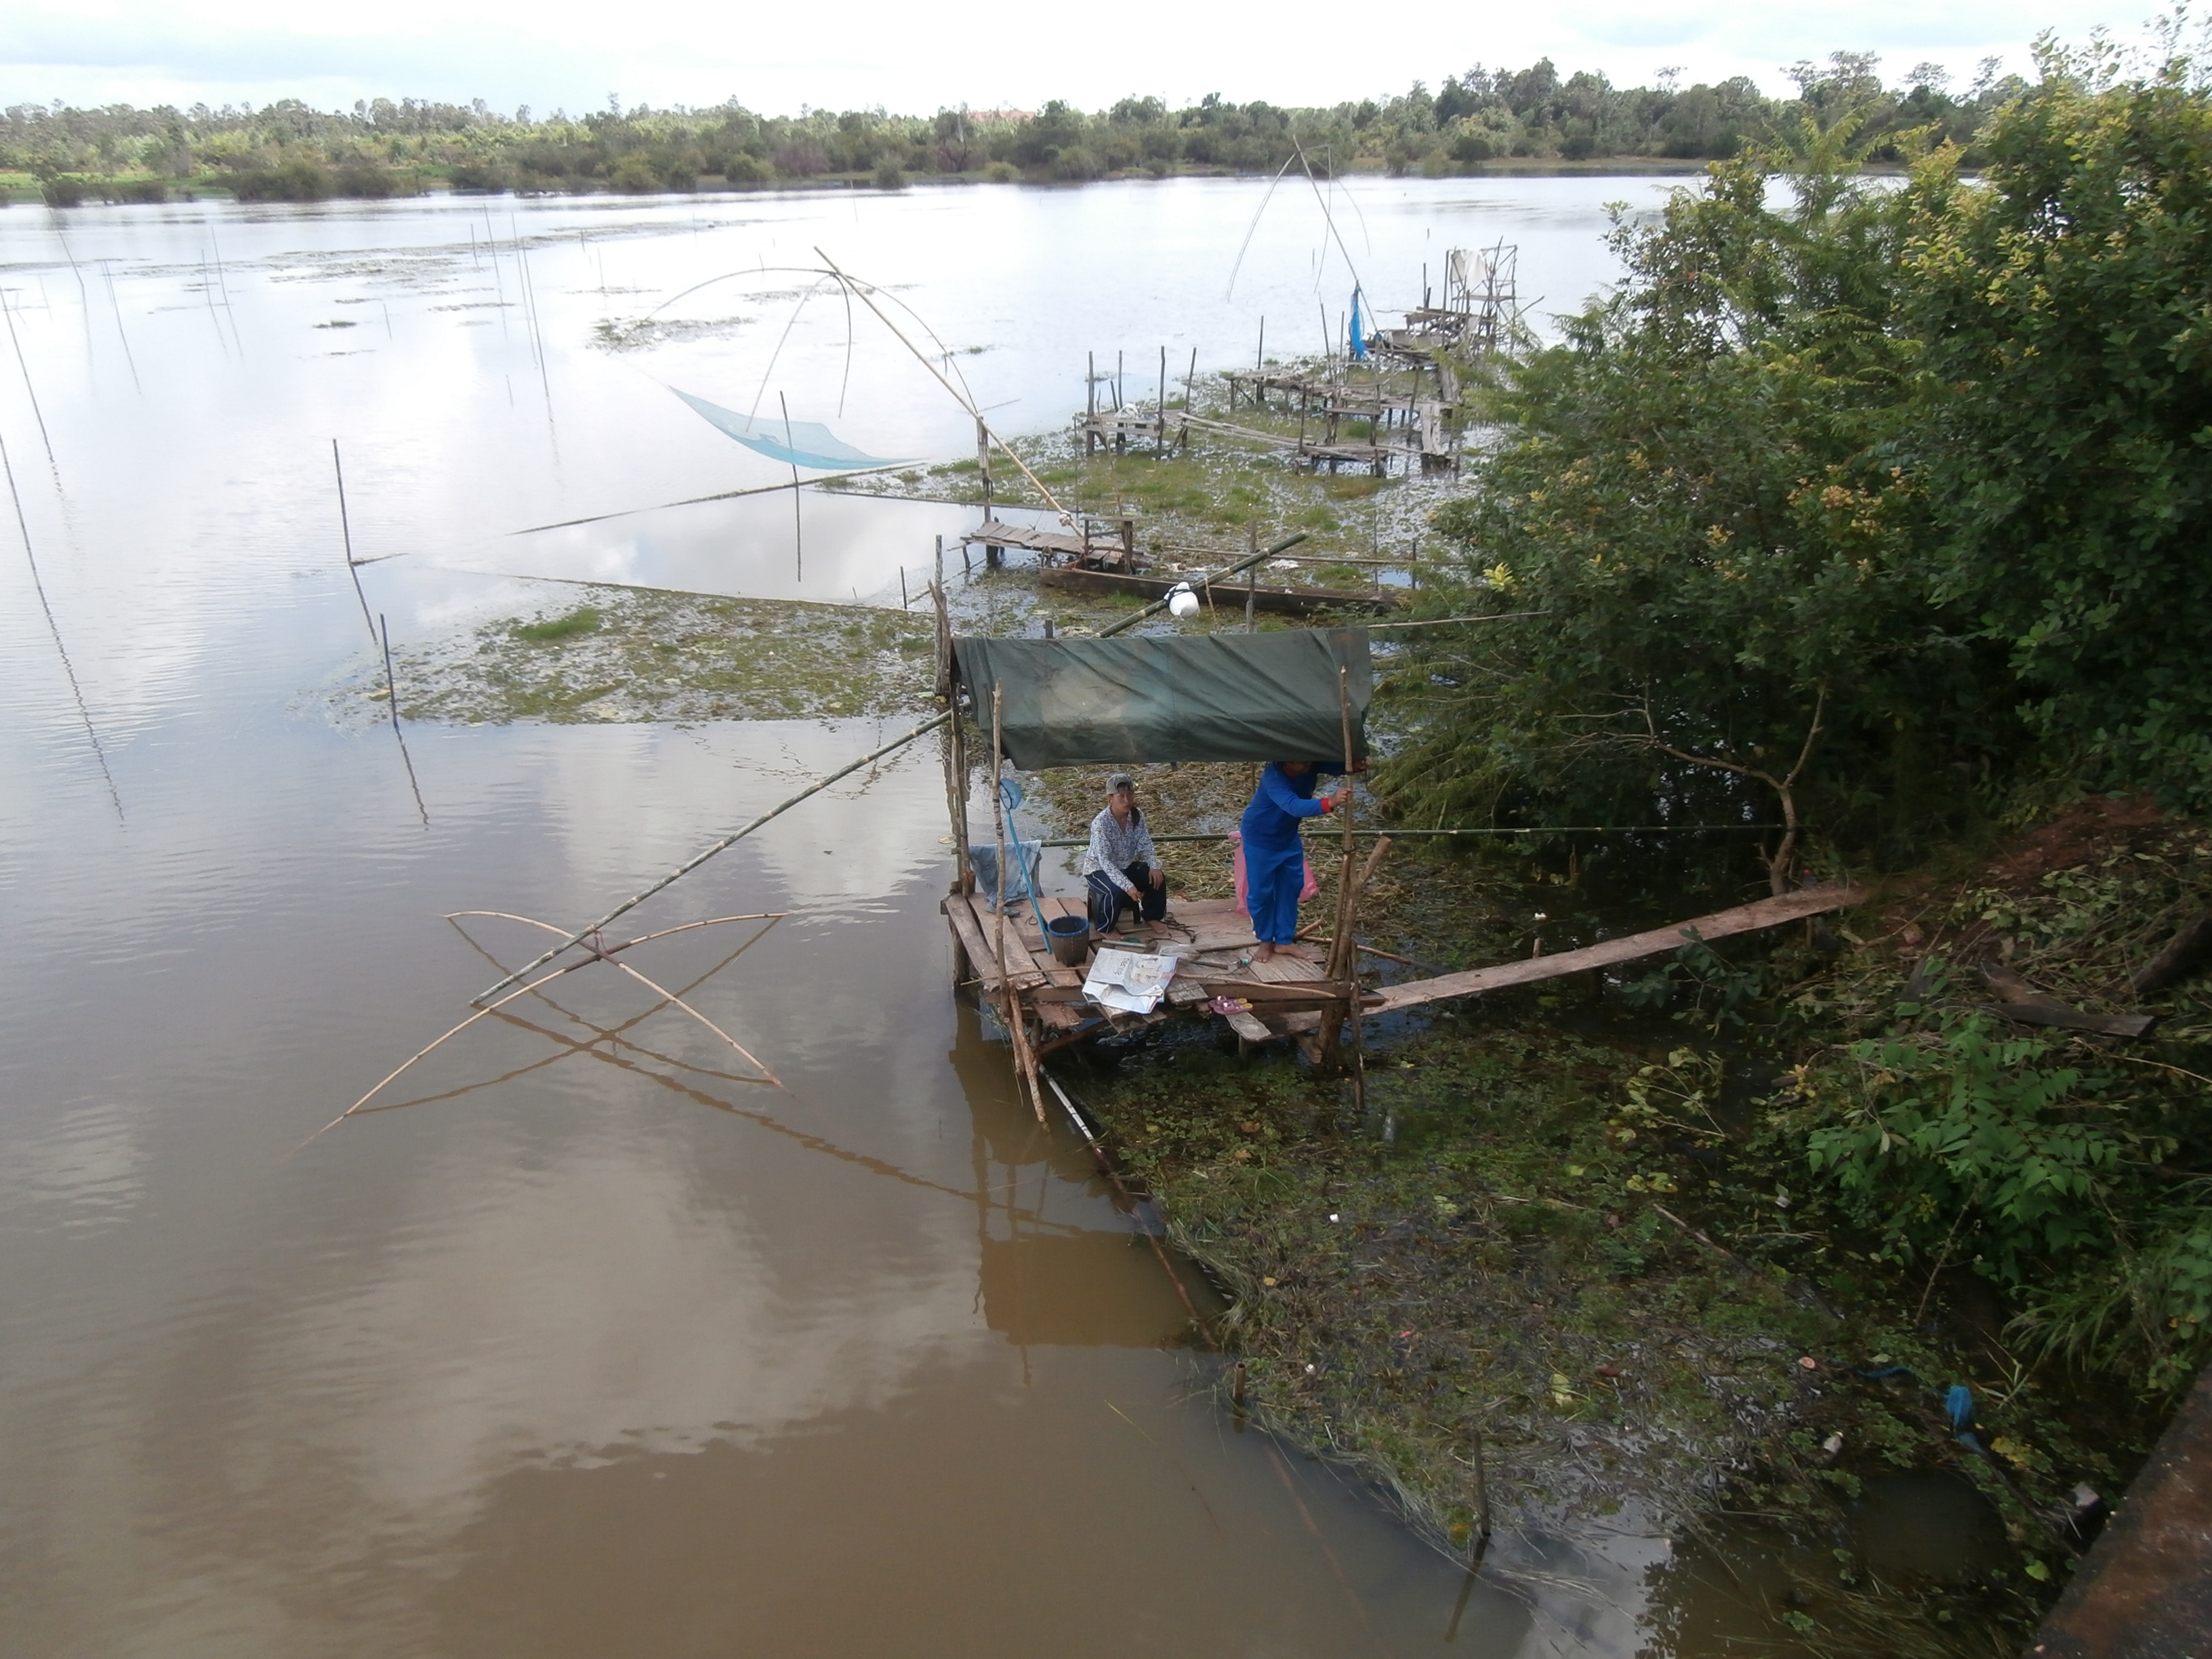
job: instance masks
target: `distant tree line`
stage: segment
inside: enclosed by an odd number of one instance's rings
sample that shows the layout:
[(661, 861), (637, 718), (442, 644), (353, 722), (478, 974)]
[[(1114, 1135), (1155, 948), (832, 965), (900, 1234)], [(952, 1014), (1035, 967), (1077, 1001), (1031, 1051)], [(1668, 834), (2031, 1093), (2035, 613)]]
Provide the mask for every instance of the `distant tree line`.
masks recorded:
[(1972, 87), (1954, 94), (1938, 65), (1921, 64), (1896, 88), (1883, 85), (1872, 54), (1837, 52), (1824, 64), (1794, 65), (1795, 96), (1769, 99), (1747, 77), (1680, 88), (1671, 73), (1652, 86), (1623, 88), (1588, 70), (1562, 77), (1548, 58), (1517, 72), (1476, 68), (1394, 97), (1312, 109), (1226, 102), (1215, 94), (1178, 110), (1155, 98), (1129, 98), (1094, 113), (1054, 100), (1031, 112), (943, 109), (932, 116), (894, 115), (879, 109), (761, 116), (734, 102), (704, 109), (610, 108), (578, 116), (411, 100), (359, 101), (350, 112), (319, 111), (292, 99), (259, 108), (15, 106), (0, 115), (0, 169), (58, 206), (89, 199), (152, 200), (217, 188), (248, 200), (392, 197), (430, 190), (651, 192), (843, 180), (896, 187), (916, 177), (1064, 182), (1137, 175), (1274, 171), (1301, 149), (1316, 171), (1376, 170), (1440, 176), (1512, 162), (1728, 159), (1778, 134), (1852, 110), (1869, 160), (1900, 160), (1905, 134), (1919, 129), (1960, 147), (1971, 166), (1987, 117), (2021, 88), (1989, 64)]

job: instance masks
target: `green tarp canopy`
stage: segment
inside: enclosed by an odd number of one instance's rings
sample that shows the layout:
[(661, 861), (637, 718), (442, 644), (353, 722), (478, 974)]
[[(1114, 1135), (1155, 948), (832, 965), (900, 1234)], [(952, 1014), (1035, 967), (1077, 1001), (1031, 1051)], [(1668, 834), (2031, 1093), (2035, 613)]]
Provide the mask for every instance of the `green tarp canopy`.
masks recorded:
[(1366, 630), (1338, 629), (1089, 639), (959, 638), (953, 642), (957, 669), (973, 699), (974, 715), (987, 735), (991, 726), (994, 688), (1001, 689), (1004, 750), (1024, 770), (1060, 766), (1179, 761), (1313, 760), (1334, 764), (1344, 760), (1339, 672), (1350, 705), (1354, 760), (1366, 756), (1364, 721), (1373, 685)]

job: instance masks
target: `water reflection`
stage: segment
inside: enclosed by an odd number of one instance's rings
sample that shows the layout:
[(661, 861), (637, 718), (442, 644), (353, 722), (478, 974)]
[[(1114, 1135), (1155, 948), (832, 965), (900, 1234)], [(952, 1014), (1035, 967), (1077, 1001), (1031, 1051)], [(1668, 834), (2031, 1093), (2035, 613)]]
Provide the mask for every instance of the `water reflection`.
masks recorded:
[[(23, 568), (0, 562), (0, 864), (14, 925), (0, 986), (0, 1645), (21, 1655), (594, 1654), (618, 1651), (1389, 1653), (1635, 1646), (1636, 1577), (1593, 1555), (1502, 1539), (1480, 1584), (1413, 1542), (1369, 1493), (1230, 1423), (1162, 1263), (1063, 1126), (1039, 1127), (950, 988), (935, 757), (909, 754), (779, 820), (639, 914), (637, 931), (757, 909), (788, 919), (741, 957), (703, 935), (666, 940), (649, 971), (771, 1066), (789, 1093), (749, 1083), (716, 1036), (608, 969), (579, 974), (475, 1025), (407, 1077), (408, 1108), (354, 1120), (288, 1159), (304, 1136), (460, 1015), (494, 973), (439, 917), (489, 908), (567, 923), (597, 913), (800, 782), (892, 735), (878, 724), (409, 730), (431, 824), (422, 828), (388, 738), (331, 720), (325, 691), (367, 660), (327, 462), (340, 437), (363, 588), (398, 641), (545, 600), (544, 575), (862, 599), (927, 561), (946, 510), (807, 499), (805, 587), (774, 495), (517, 538), (517, 527), (781, 480), (671, 398), (665, 379), (744, 407), (769, 357), (762, 293), (641, 352), (607, 349), (597, 327), (715, 270), (796, 260), (816, 240), (927, 312), (1012, 430), (1042, 429), (1080, 405), (1084, 349), (1194, 340), (1207, 367), (1238, 362), (1263, 311), (1278, 350), (1316, 307), (1312, 227), (1270, 216), (1232, 299), (1219, 286), (1262, 185), (683, 202), (422, 203), (242, 211), (206, 204), (9, 216), (8, 286), (56, 458), (24, 505), (55, 612), (131, 819), (120, 828)], [(1644, 187), (1609, 179), (1480, 185), (1482, 229), (1515, 234), (1554, 297), (1602, 280), (1599, 202)], [(909, 359), (859, 352), (842, 432), (878, 453), (965, 454), (973, 432)], [(1464, 184), (1362, 183), (1377, 296), (1407, 289)], [(797, 416), (833, 419), (842, 330), (810, 313), (776, 368)], [(0, 428), (28, 431), (20, 386), (0, 385)]]

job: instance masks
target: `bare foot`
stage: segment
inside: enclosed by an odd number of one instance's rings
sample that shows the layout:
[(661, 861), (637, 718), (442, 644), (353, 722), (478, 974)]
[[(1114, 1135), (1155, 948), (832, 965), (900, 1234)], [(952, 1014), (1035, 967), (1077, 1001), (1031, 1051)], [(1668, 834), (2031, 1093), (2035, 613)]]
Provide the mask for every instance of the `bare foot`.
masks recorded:
[(1312, 960), (1312, 952), (1293, 943), (1282, 945), (1279, 947), (1281, 953), (1289, 957), (1303, 960)]
[(1261, 942), (1253, 953), (1253, 960), (1256, 963), (1264, 963), (1271, 961), (1276, 953), (1278, 946), (1270, 942)]

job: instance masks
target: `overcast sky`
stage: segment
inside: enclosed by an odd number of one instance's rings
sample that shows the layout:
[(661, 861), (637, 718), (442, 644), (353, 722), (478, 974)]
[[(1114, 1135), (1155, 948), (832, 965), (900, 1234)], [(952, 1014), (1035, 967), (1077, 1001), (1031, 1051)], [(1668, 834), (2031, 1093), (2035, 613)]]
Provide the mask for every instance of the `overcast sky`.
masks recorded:
[(1519, 67), (1548, 55), (1561, 69), (1598, 68), (1625, 85), (1678, 66), (1685, 84), (1743, 73), (1774, 92), (1787, 88), (1783, 65), (1840, 50), (1878, 52), (1893, 81), (1923, 60), (1944, 64), (1963, 86), (1985, 56), (2025, 70), (2029, 43), (2044, 29), (2077, 41), (2101, 26), (2128, 40), (2142, 34), (2148, 0), (1855, 0), (1851, 4), (1765, 0), (1599, 0), (1559, 8), (1447, 0), (1431, 6), (1322, 6), (1299, 0), (1265, 6), (1143, 0), (1050, 6), (986, 0), (935, 5), (884, 0), (802, 4), (665, 0), (641, 9), (580, 0), (385, 0), (367, 8), (311, 8), (271, 0), (9, 0), (0, 9), (0, 102), (261, 103), (293, 96), (327, 108), (378, 95), (486, 100), (503, 111), (602, 108), (611, 94), (625, 105), (714, 104), (732, 96), (765, 113), (879, 105), (901, 112), (952, 106), (1032, 108), (1055, 96), (1092, 108), (1134, 93), (1183, 103), (1217, 90), (1230, 100), (1320, 104), (1395, 91), (1480, 64)]

